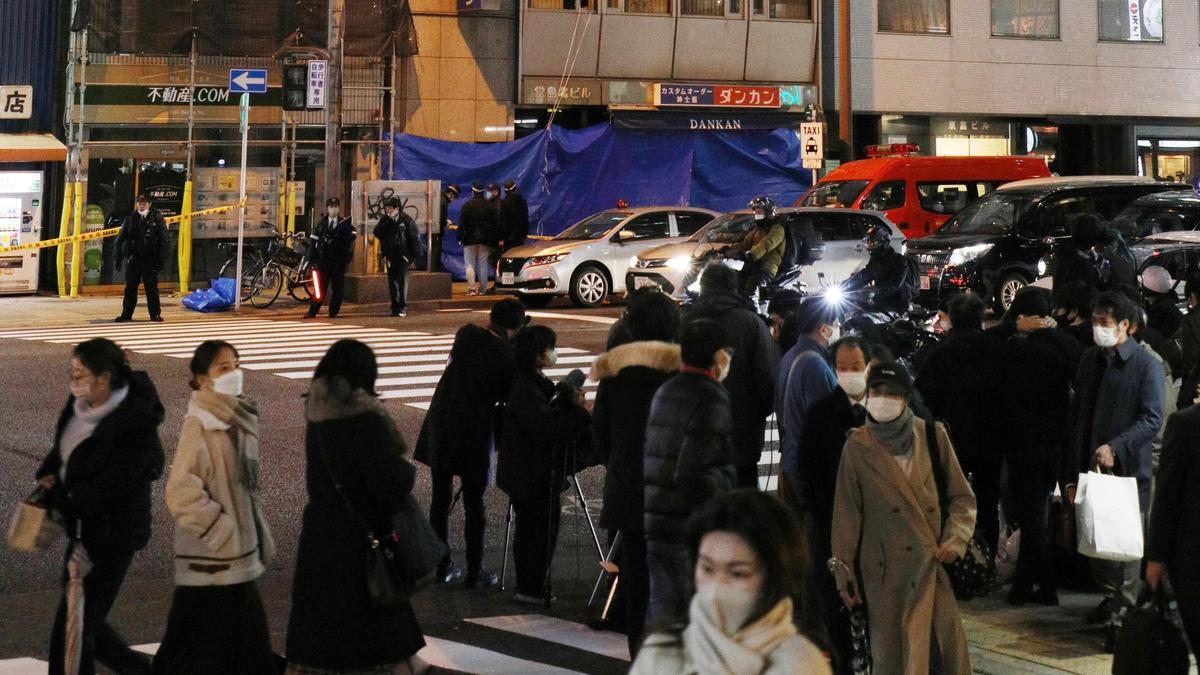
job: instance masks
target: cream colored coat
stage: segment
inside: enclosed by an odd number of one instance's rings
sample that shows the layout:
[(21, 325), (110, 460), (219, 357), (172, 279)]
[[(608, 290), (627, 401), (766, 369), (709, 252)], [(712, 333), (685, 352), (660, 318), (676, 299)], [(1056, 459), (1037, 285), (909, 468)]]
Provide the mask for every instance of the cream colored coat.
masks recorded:
[(965, 637), (949, 577), (934, 556), (943, 542), (963, 556), (975, 525), (976, 499), (962, 472), (944, 425), (937, 426), (941, 462), (946, 474), (949, 515), (943, 528), (937, 489), (928, 452), (924, 420), (914, 419), (915, 442), (910, 476), (906, 477), (891, 453), (866, 427), (855, 429), (848, 438), (839, 467), (832, 528), (832, 549), (834, 556), (862, 574), (859, 587), (867, 604), (872, 657), (875, 675), (926, 675), (929, 671), (931, 624), (936, 632), (946, 675), (971, 673)]
[(256, 501), (242, 481), (241, 451), (235, 443), (236, 431), (196, 403), (197, 392), (188, 408), (165, 489), (167, 506), (176, 521), (175, 544), (175, 580), (178, 585), (191, 586), (233, 585), (253, 580), (262, 575), (274, 552), (274, 542)]

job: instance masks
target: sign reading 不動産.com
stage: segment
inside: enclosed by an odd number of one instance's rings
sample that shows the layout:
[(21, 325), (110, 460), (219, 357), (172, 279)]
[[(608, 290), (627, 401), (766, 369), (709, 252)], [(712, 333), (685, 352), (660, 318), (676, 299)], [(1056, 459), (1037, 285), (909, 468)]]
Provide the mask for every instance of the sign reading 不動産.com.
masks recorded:
[[(197, 122), (237, 122), (239, 118), (239, 96), (231, 93), (226, 86), (207, 85), (191, 87), (183, 85), (97, 84), (88, 83), (83, 108), (78, 107), (80, 97), (76, 94), (76, 114), (82, 109), (83, 121), (87, 123), (123, 123), (127, 124), (186, 123), (190, 104)], [(272, 86), (263, 94), (254, 94), (254, 104), (251, 109), (251, 123), (279, 123), (282, 88)]]

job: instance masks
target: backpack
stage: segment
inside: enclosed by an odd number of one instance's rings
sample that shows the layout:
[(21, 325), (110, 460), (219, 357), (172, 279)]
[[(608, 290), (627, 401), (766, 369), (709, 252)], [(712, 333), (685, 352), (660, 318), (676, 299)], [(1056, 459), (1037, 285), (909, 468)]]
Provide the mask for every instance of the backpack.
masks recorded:
[(908, 256), (903, 256), (906, 266), (906, 271), (904, 279), (899, 288), (905, 299), (911, 302), (913, 298), (917, 297), (920, 291), (920, 268), (915, 258)]

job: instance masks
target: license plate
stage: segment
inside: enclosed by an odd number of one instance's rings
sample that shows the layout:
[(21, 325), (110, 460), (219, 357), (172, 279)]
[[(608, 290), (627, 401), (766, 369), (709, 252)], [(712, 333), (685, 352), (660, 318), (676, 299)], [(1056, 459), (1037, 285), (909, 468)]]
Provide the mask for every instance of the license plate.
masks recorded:
[(920, 286), (921, 290), (929, 290), (931, 287), (931, 281), (929, 277), (923, 276), (920, 279)]
[(501, 278), (501, 283), (504, 285), (513, 285), (515, 282), (515, 273), (502, 273)]
[(653, 286), (657, 285), (653, 280), (647, 277), (634, 277), (634, 289), (640, 289), (644, 287)]

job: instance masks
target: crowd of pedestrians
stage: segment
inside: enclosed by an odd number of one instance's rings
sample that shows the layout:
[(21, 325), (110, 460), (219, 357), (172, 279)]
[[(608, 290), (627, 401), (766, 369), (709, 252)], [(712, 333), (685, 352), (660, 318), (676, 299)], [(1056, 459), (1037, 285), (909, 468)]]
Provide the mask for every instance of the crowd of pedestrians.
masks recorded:
[[(841, 335), (842, 314), (825, 297), (778, 296), (761, 319), (728, 268), (710, 265), (701, 275), (699, 299), (683, 310), (657, 289), (637, 290), (590, 372), (599, 389), (593, 406), (575, 381), (552, 382), (545, 371), (557, 363), (557, 335), (548, 327), (531, 324), (518, 300), (497, 301), (486, 325), (460, 328), (419, 435), (414, 457), (433, 474), (429, 522), (448, 545), (450, 510), (460, 497), (465, 510), (466, 589), (493, 587), (498, 577), (483, 566), (486, 488), (494, 479), (515, 513), (516, 601), (549, 606), (554, 600), (551, 570), (566, 482), (593, 453), (606, 468), (601, 524), (616, 547), (623, 610), (617, 624), (627, 633), (634, 672), (851, 673), (872, 662), (875, 673), (970, 673), (953, 570), (1021, 528), (1020, 551), (1008, 603), (1056, 605), (1063, 572), (1056, 560), (1051, 513), (1056, 491), (1068, 509), (1079, 473), (1101, 470), (1136, 478), (1147, 543), (1146, 562), (1090, 562), (1104, 600), (1087, 619), (1107, 625), (1110, 648), (1142, 585), (1173, 585), (1190, 636), (1200, 641), (1200, 590), (1196, 566), (1200, 499), (1199, 414), (1195, 408), (1200, 332), (1187, 317), (1173, 317), (1162, 300), (1174, 295), (1152, 271), (1141, 280), (1147, 296), (1093, 271), (1120, 248), (1094, 249), (1098, 235), (1082, 223), (1075, 274), (1062, 274), (1059, 292), (1024, 288), (997, 324), (986, 327), (984, 302), (970, 293), (955, 297), (944, 309), (948, 330), (915, 373), (862, 335)], [(424, 672), (421, 629), (408, 601), (378, 607), (365, 579), (371, 537), (387, 538), (394, 515), (410, 506), (417, 469), (374, 389), (377, 367), (370, 347), (349, 339), (334, 344), (316, 369), (306, 402), (306, 491), (285, 658), (272, 654), (256, 582), (272, 556), (272, 538), (258, 504), (258, 413), (243, 391), (236, 348), (219, 340), (201, 344), (191, 363), (192, 396), (167, 481), (167, 505), (174, 519), (177, 587), (161, 650), (154, 662), (130, 649), (104, 621), (134, 555), (150, 538), (150, 487), (166, 464), (157, 432), (164, 410), (146, 374), (132, 371), (117, 345), (100, 338), (75, 347), (70, 392), (50, 454), (37, 473), (72, 536), (64, 576), (84, 581), (82, 673), (97, 659), (121, 672)], [(52, 672), (62, 672), (73, 606), (67, 593), (51, 638)], [(774, 413), (780, 437), (780, 474), (759, 475), (768, 419)], [(1168, 371), (1183, 381), (1155, 477), (1152, 453), (1166, 418)], [(442, 585), (465, 576), (448, 552), (434, 574)], [(1190, 307), (1200, 301), (1200, 278), (1185, 286)], [(778, 495), (764, 492), (777, 479)]]

